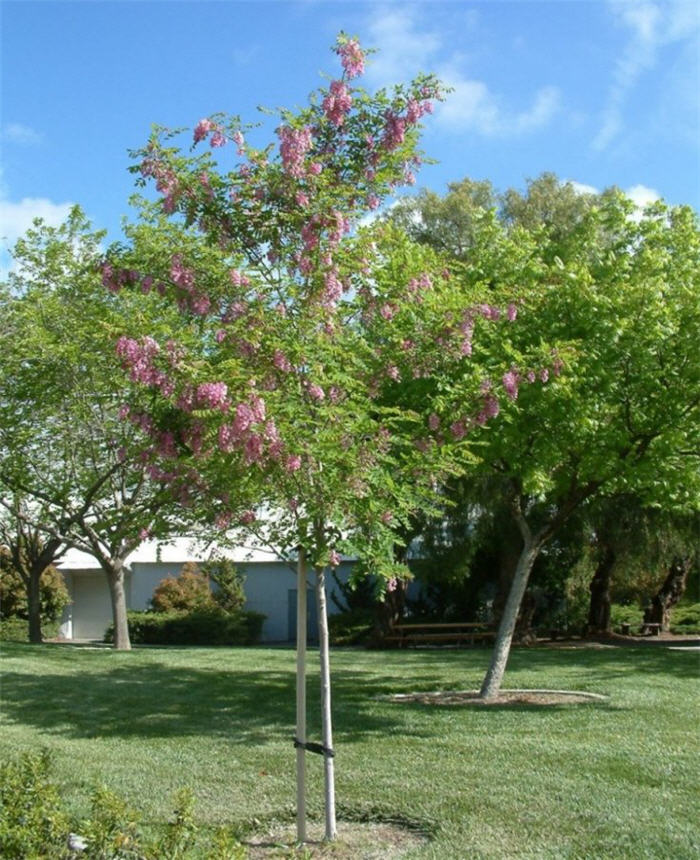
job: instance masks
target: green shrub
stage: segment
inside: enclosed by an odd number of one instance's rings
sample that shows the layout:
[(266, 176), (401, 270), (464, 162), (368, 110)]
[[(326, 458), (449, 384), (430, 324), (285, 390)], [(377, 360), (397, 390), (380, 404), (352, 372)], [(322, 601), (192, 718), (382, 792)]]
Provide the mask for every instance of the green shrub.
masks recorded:
[[(25, 584), (19, 574), (11, 564), (6, 553), (0, 559), (0, 619), (16, 617), (28, 619), (28, 604)], [(68, 592), (62, 575), (53, 565), (49, 565), (43, 572), (40, 579), (40, 602), (42, 622), (50, 623), (59, 620), (65, 606), (70, 602)]]
[(375, 617), (374, 609), (358, 608), (330, 615), (328, 620), (329, 626), (329, 637), (332, 645), (354, 645), (367, 643), (371, 638)]
[(16, 760), (0, 763), (0, 856), (9, 860), (59, 860), (67, 855), (67, 836), (69, 832), (69, 819), (61, 807), (61, 798), (57, 787), (49, 781), (50, 755), (46, 751), (39, 753), (26, 753)]
[(643, 622), (643, 611), (639, 606), (633, 605), (612, 604), (610, 614), (610, 623), (613, 630), (619, 632), (623, 624), (629, 624), (632, 629), (637, 628), (637, 631)]
[(682, 604), (676, 606), (672, 611), (670, 629), (672, 633), (683, 634), (691, 634), (700, 633), (700, 603)]
[(192, 563), (186, 563), (177, 577), (168, 577), (163, 579), (155, 589), (151, 601), (151, 605), (154, 611), (166, 613), (177, 612), (190, 612), (207, 608), (214, 605), (208, 577), (198, 569), (197, 565)]
[[(21, 618), (15, 616), (4, 619), (0, 619), (0, 641), (24, 642), (28, 642), (28, 620)], [(42, 623), (42, 633), (45, 638), (52, 638), (58, 635), (59, 624), (58, 621), (46, 623)]]
[[(186, 613), (178, 612), (144, 612), (130, 611), (127, 616), (131, 642), (135, 644), (166, 645), (251, 645), (259, 641), (265, 616), (259, 613), (247, 611), (228, 613), (216, 607)], [(111, 624), (105, 635), (105, 642), (113, 642), (113, 628)]]
[[(182, 790), (176, 795), (173, 819), (164, 826), (156, 826), (156, 837), (148, 838), (142, 834), (139, 815), (120, 797), (104, 786), (92, 792), (90, 816), (84, 820), (72, 820), (63, 807), (64, 801), (57, 787), (50, 780), (51, 761), (48, 752), (36, 753), (30, 752), (0, 765), (0, 856), (5, 860), (74, 860), (79, 857), (88, 860), (243, 860), (248, 855), (232, 828), (220, 827), (211, 833), (201, 832), (194, 818), (194, 797), (188, 789)], [(75, 854), (68, 843), (81, 843), (81, 849)]]
[(228, 559), (219, 558), (210, 560), (201, 565), (202, 571), (217, 587), (212, 596), (215, 603), (226, 612), (233, 612), (243, 608), (245, 601), (244, 583), (245, 579), (243, 575), (239, 573), (234, 563)]

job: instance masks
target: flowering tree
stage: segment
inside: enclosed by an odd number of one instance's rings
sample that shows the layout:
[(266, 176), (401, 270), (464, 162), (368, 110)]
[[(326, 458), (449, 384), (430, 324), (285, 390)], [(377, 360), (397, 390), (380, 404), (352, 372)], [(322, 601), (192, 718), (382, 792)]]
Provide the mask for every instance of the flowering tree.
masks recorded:
[(0, 505), (4, 508), (3, 521), (11, 522), (26, 555), (32, 547), (32, 562), (27, 574), (31, 637), (39, 642), (38, 588), (41, 571), (72, 545), (94, 556), (106, 574), (112, 602), (116, 649), (129, 649), (124, 583), (126, 558), (148, 533), (166, 535), (172, 523), (173, 504), (170, 490), (156, 472), (149, 473), (133, 444), (136, 431), (119, 419), (119, 407), (124, 394), (124, 380), (114, 373), (112, 334), (127, 324), (167, 331), (173, 314), (149, 315), (149, 303), (120, 302), (101, 287), (99, 272), (101, 234), (94, 232), (77, 206), (64, 224), (55, 229), (38, 222), (14, 248), (16, 266), (0, 289), (1, 342), (0, 375)]
[[(323, 744), (311, 746), (324, 755), (326, 792), (326, 839), (336, 836), (325, 570), (338, 565), (342, 552), (364, 557), (370, 570), (391, 589), (405, 572), (394, 560), (395, 529), (415, 508), (429, 506), (443, 474), (465, 466), (468, 435), (498, 413), (496, 388), (508, 390), (509, 357), (484, 349), (482, 362), (472, 360), (477, 329), (516, 318), (516, 307), (497, 309), (464, 290), (431, 251), (410, 244), (389, 228), (362, 228), (358, 223), (402, 183), (411, 183), (416, 164), (419, 121), (442, 93), (432, 76), (371, 96), (351, 83), (364, 68), (365, 56), (356, 40), (341, 35), (335, 48), (344, 72), (298, 113), (282, 112), (276, 143), (260, 150), (249, 145), (239, 119), (217, 115), (197, 122), (193, 147), (209, 144), (209, 151), (188, 156), (170, 143), (174, 133), (157, 129), (146, 147), (136, 153), (139, 182), (153, 181), (162, 196), (158, 204), (143, 203), (143, 223), (130, 231), (131, 246), (113, 250), (102, 271), (106, 287), (159, 293), (201, 330), (194, 345), (123, 334), (116, 347), (124, 370), (151, 393), (148, 408), (125, 406), (124, 416), (146, 434), (151, 468), (179, 492), (182, 502), (223, 529), (235, 526), (256, 529), (280, 550), (297, 554), (300, 569), (299, 600), (306, 598), (305, 565), (314, 569), (319, 621)], [(305, 747), (303, 677), (298, 697), (297, 741), (300, 781)], [(236, 151), (229, 170), (215, 163), (212, 152), (225, 153)], [(298, 837), (304, 841), (303, 789), (298, 794)], [(298, 655), (302, 677), (305, 633), (299, 624)], [(400, 394), (409, 379), (419, 384), (411, 400)]]

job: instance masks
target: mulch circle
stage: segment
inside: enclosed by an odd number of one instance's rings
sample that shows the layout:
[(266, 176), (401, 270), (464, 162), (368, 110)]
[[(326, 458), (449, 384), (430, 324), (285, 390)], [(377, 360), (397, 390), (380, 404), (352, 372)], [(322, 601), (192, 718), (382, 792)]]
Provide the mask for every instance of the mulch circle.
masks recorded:
[(545, 690), (503, 690), (495, 697), (487, 700), (482, 698), (477, 690), (458, 691), (415, 692), (380, 696), (380, 700), (397, 703), (416, 703), (432, 705), (463, 705), (488, 707), (493, 706), (512, 706), (523, 705), (548, 706), (568, 704), (589, 704), (595, 702), (607, 701), (608, 697), (598, 694), (579, 691)]
[(296, 831), (293, 825), (281, 826), (244, 843), (252, 860), (267, 858), (333, 858), (337, 860), (399, 860), (407, 851), (426, 844), (428, 839), (424, 834), (395, 824), (379, 822), (366, 823), (338, 821), (338, 840), (328, 843), (322, 841), (323, 825), (308, 824), (308, 841), (298, 848), (295, 844)]

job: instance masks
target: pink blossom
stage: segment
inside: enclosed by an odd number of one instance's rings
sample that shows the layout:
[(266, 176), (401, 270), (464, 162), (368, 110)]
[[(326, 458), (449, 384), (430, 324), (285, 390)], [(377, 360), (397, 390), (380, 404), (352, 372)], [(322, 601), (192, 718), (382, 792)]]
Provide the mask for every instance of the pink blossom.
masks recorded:
[(301, 457), (298, 455), (289, 455), (286, 459), (284, 466), (287, 472), (292, 473), (296, 471), (301, 468)]
[(459, 419), (450, 425), (450, 431), (454, 439), (457, 441), (461, 440), (465, 436), (467, 432), (467, 428), (466, 423), (463, 419)]
[(147, 528), (141, 528), (139, 531), (138, 535), (140, 540), (144, 540), (148, 539), (151, 535), (151, 531)]
[(398, 585), (398, 581), (394, 576), (387, 581), (386, 586), (386, 592), (392, 592), (396, 591)]
[(218, 445), (220, 450), (224, 453), (231, 453), (234, 449), (238, 438), (238, 434), (233, 425), (223, 425), (219, 427), (218, 436)]
[(245, 525), (251, 524), (256, 521), (256, 516), (253, 510), (246, 510), (241, 514), (240, 518), (240, 522)]
[(370, 194), (367, 199), (367, 203), (368, 207), (372, 210), (376, 210), (380, 204), (380, 200), (378, 196), (374, 194)]
[(541, 369), (539, 376), (541, 381), (541, 382), (545, 383), (548, 381), (549, 377), (549, 370), (546, 368)]
[(360, 47), (359, 43), (354, 39), (350, 39), (338, 45), (336, 50), (340, 57), (342, 66), (348, 79), (351, 79), (360, 75), (364, 72), (364, 54)]
[(202, 118), (197, 124), (194, 130), (194, 142), (196, 143), (206, 138), (207, 136), (214, 126), (212, 122), (206, 118)]
[(311, 398), (319, 402), (325, 399), (325, 393), (323, 389), (317, 384), (311, 383), (308, 387), (308, 392)]
[(507, 319), (512, 322), (516, 319), (517, 315), (517, 307), (514, 303), (510, 303), (507, 308)]
[(213, 148), (224, 146), (227, 142), (227, 140), (223, 133), (219, 130), (216, 130), (212, 136), (210, 140), (210, 146)]
[(322, 103), (322, 108), (326, 116), (332, 124), (338, 127), (342, 126), (344, 122), (345, 116), (350, 110), (352, 106), (352, 98), (347, 87), (343, 81), (331, 81), (330, 89)]
[(311, 175), (319, 175), (322, 171), (323, 168), (321, 164), (317, 162), (312, 162), (309, 166), (308, 170)]
[(243, 154), (244, 140), (244, 135), (239, 131), (237, 131), (233, 134), (232, 139), (236, 144), (238, 148), (238, 155)]
[(497, 396), (490, 394), (486, 396), (484, 403), (484, 411), (487, 417), (488, 418), (495, 417), (499, 414), (500, 406)]
[(390, 524), (393, 520), (393, 514), (390, 510), (386, 510), (381, 514), (380, 519), (382, 523), (386, 525)]
[(307, 194), (301, 191), (297, 191), (295, 196), (296, 202), (299, 206), (304, 207), (309, 206), (309, 198)]
[(292, 368), (291, 364), (286, 356), (282, 350), (276, 349), (274, 353), (273, 360), (273, 364), (280, 370), (284, 372), (290, 372)]
[(400, 372), (398, 368), (394, 365), (388, 365), (385, 371), (387, 376), (395, 381), (400, 381)]
[(386, 150), (391, 151), (395, 149), (403, 143), (405, 138), (406, 120), (392, 111), (387, 111), (385, 115), (386, 124), (384, 134), (382, 140), (382, 144)]
[(251, 399), (251, 411), (253, 419), (257, 422), (260, 423), (264, 421), (266, 416), (266, 409), (264, 400), (259, 395), (254, 395)]
[(529, 383), (534, 383), (536, 380), (536, 375), (534, 371), (530, 370), (527, 374), (526, 378)]
[(304, 172), (303, 165), (304, 160), (312, 145), (312, 133), (309, 127), (295, 129), (289, 126), (282, 126), (276, 131), (281, 140), (280, 151), (284, 168), (292, 177), (301, 178)]
[(246, 463), (250, 464), (258, 462), (262, 459), (263, 449), (263, 441), (260, 435), (253, 433), (247, 439), (245, 443), (244, 454)]
[(507, 395), (512, 400), (516, 400), (518, 395), (518, 382), (519, 380), (517, 372), (510, 370), (503, 375), (502, 382)]
[(130, 408), (128, 404), (122, 404), (119, 409), (118, 416), (120, 420), (124, 420), (128, 418), (130, 414)]
[(224, 410), (228, 408), (228, 402), (226, 398), (228, 392), (227, 385), (223, 382), (210, 382), (201, 384), (197, 387), (196, 396), (199, 404), (210, 408)]
[(438, 415), (434, 413), (431, 413), (428, 419), (428, 424), (429, 428), (433, 431), (437, 431), (440, 426), (440, 420)]
[(329, 563), (331, 567), (336, 568), (340, 565), (341, 561), (341, 557), (335, 549), (330, 551), (329, 558)]
[(225, 513), (221, 513), (216, 516), (215, 522), (215, 526), (222, 531), (227, 529), (229, 527), (231, 520), (231, 514), (227, 512)]
[(236, 407), (236, 413), (232, 427), (235, 434), (238, 436), (247, 431), (253, 422), (253, 414), (251, 409), (248, 404), (240, 403)]
[(386, 320), (391, 320), (394, 316), (396, 312), (396, 306), (390, 303), (386, 303), (381, 306), (379, 311), (380, 315)]

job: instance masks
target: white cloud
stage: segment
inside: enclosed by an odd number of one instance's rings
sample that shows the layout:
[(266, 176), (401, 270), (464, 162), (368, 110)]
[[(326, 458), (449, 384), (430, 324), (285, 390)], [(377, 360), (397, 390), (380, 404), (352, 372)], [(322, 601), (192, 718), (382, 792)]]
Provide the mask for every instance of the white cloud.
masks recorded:
[(639, 2), (635, 0), (609, 0), (610, 10), (617, 24), (628, 31), (628, 40), (615, 65), (600, 128), (592, 143), (594, 149), (601, 151), (608, 147), (624, 128), (623, 108), (628, 95), (637, 85), (644, 74), (657, 66), (660, 52), (663, 48), (674, 43), (695, 38), (700, 26), (700, 14), (696, 5), (688, 0), (669, 0), (665, 2)]
[(69, 202), (57, 204), (47, 198), (24, 198), (17, 203), (0, 197), (0, 277), (5, 277), (8, 271), (12, 270), (12, 259), (9, 251), (15, 243), (32, 225), (35, 218), (42, 218), (48, 226), (59, 226), (67, 217), (74, 204)]
[[(642, 184), (636, 184), (622, 191), (635, 205), (635, 209), (630, 218), (635, 221), (640, 221), (643, 216), (644, 210), (647, 206), (661, 199), (661, 196), (658, 191)], [(569, 185), (579, 194), (599, 194), (600, 190), (593, 186), (575, 181), (569, 180), (563, 180), (562, 184)]]
[(20, 123), (8, 123), (3, 126), (1, 134), (3, 140), (8, 142), (15, 143), (22, 145), (34, 145), (40, 143), (43, 139), (41, 134), (29, 127)]
[[(436, 120), (450, 129), (469, 130), (487, 137), (517, 136), (534, 131), (546, 125), (560, 107), (560, 92), (556, 87), (546, 86), (536, 91), (529, 107), (519, 110), (506, 106), (502, 98), (483, 81), (468, 77), (463, 70), (467, 59), (461, 54), (451, 49), (448, 37), (431, 28), (425, 21), (419, 21), (417, 7), (404, 7), (399, 9), (391, 8), (374, 15), (369, 26), (372, 44), (381, 45), (381, 51), (373, 57), (367, 72), (369, 80), (380, 87), (409, 79), (420, 72), (433, 71), (442, 82), (452, 90), (445, 101), (436, 109)], [(477, 18), (472, 9), (464, 18), (461, 36), (474, 29)]]

